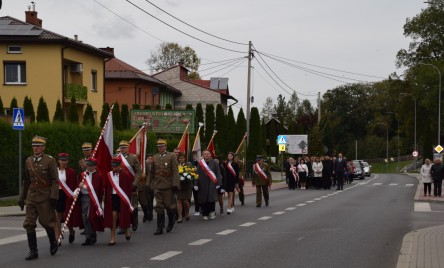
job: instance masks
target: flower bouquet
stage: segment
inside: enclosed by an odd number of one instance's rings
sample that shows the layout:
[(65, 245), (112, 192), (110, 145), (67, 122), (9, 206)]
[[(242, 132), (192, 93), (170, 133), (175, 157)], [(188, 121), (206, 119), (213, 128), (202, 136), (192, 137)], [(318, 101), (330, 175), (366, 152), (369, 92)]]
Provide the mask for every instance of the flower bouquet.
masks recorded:
[(198, 179), (198, 175), (196, 172), (196, 168), (194, 167), (183, 166), (179, 166), (179, 173), (180, 179), (181, 181), (185, 181), (187, 180), (192, 181), (196, 179)]

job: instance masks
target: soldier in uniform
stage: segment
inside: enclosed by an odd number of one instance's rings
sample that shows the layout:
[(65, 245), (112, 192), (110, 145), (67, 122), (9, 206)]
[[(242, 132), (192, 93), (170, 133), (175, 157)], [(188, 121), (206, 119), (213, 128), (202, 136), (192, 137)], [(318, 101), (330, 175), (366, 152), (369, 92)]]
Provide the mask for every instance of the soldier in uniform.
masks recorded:
[(92, 151), (92, 143), (86, 142), (82, 145), (83, 158), (80, 160), (79, 161), (79, 175), (81, 171), (82, 172), (86, 171), (87, 167), (86, 162), (89, 157), (91, 157)]
[(176, 203), (176, 193), (180, 188), (180, 184), (177, 159), (175, 155), (167, 151), (167, 142), (163, 139), (159, 139), (157, 142), (158, 153), (154, 155), (154, 162), (151, 168), (150, 177), (151, 187), (154, 191), (154, 196), (156, 201), (155, 210), (157, 214), (157, 228), (154, 235), (158, 235), (163, 234), (163, 229), (165, 225), (165, 210), (167, 211), (168, 217), (168, 225), (166, 229), (167, 233), (171, 231), (175, 223)]
[(262, 203), (262, 191), (266, 206), (270, 205), (269, 204), (269, 193), (268, 188), (272, 183), (272, 177), (270, 171), (269, 165), (263, 162), (263, 155), (257, 155), (256, 162), (253, 166), (253, 171), (252, 182), (253, 186), (256, 186), (256, 207), (261, 207)]
[[(244, 199), (245, 201), (244, 192), (244, 186), (246, 174), (245, 169), (244, 161), (240, 160), (237, 154), (234, 154), (235, 158), (235, 162), (236, 162), (239, 168), (239, 185), (238, 183), (239, 201), (240, 201), (242, 206), (244, 206)], [(234, 201), (235, 199), (233, 196), (233, 204), (234, 206)]]
[(149, 173), (150, 175), (151, 171), (153, 165), (154, 159), (152, 154), (148, 154), (146, 158), (146, 164), (145, 162), (147, 178), (145, 187), (146, 191), (147, 203), (147, 214), (148, 212), (147, 220), (152, 222), (153, 218), (153, 210), (154, 192), (152, 188), (151, 187), (151, 183)]
[(54, 230), (56, 220), (55, 209), (58, 198), (58, 176), (57, 163), (55, 159), (48, 155), (44, 154), (46, 143), (46, 137), (35, 136), (32, 140), (33, 155), (27, 159), (25, 164), (26, 168), (20, 198), (18, 203), (22, 211), (26, 202), (26, 217), (23, 226), (27, 233), (28, 243), (30, 250), (29, 254), (24, 260), (33, 260), (38, 258), (37, 240), (35, 228), (37, 227), (36, 222), (38, 217), (40, 223), (46, 231), (50, 242), (50, 254), (55, 255), (58, 248)]
[[(137, 156), (134, 154), (129, 153), (129, 142), (125, 140), (119, 141), (120, 154), (124, 157), (132, 169), (134, 173), (133, 190), (131, 198), (132, 206), (134, 207), (133, 216), (133, 221), (132, 230), (136, 231), (138, 227), (138, 203), (140, 202), (144, 215), (144, 223), (147, 218), (147, 203), (145, 187), (145, 176), (142, 177), (142, 172), (140, 163)], [(117, 234), (122, 234), (126, 232), (121, 228)]]

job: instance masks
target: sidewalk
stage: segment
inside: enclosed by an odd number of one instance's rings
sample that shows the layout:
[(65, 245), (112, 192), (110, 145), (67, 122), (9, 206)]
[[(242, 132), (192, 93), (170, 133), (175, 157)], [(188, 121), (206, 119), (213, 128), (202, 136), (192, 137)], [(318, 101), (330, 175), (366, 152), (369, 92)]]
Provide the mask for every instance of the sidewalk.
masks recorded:
[[(412, 268), (416, 267), (427, 268), (444, 267), (444, 255), (441, 253), (444, 252), (444, 225), (439, 225), (412, 231), (404, 236), (396, 268)], [(417, 178), (419, 182), (414, 199), (415, 202), (444, 202), (444, 197), (424, 196), (423, 193), (424, 188), (423, 184), (420, 180), (420, 174), (416, 173), (410, 173), (407, 175)]]

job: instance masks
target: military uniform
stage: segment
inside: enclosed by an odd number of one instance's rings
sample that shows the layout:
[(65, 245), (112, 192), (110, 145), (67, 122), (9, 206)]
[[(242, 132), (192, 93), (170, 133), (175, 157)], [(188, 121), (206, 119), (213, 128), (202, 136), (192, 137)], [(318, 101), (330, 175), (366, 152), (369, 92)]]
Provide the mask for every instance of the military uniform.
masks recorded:
[[(245, 171), (244, 162), (241, 160), (237, 160), (236, 163), (238, 164), (239, 170), (239, 185), (238, 183), (239, 189), (239, 201), (240, 201), (242, 206), (244, 205), (244, 201), (245, 199), (244, 194), (244, 190), (245, 176), (246, 172)], [(235, 198), (233, 198), (233, 204), (234, 206), (234, 202)]]
[[(165, 209), (167, 212), (169, 220), (167, 232), (171, 231), (175, 221), (175, 216), (177, 204), (176, 203), (176, 193), (180, 187), (180, 183), (178, 169), (178, 162), (175, 154), (166, 151), (153, 155), (154, 162), (151, 169), (150, 176), (151, 189), (153, 189), (156, 202), (156, 204), (154, 208), (157, 214), (157, 229), (155, 234), (162, 234), (165, 223)], [(166, 146), (166, 141), (161, 138), (158, 142), (158, 146)]]
[[(26, 228), (30, 252), (26, 260), (32, 260), (38, 258), (36, 234), (35, 230), (37, 226), (36, 224), (37, 218), (42, 226), (46, 230), (51, 246), (51, 256), (57, 252), (57, 246), (54, 229), (56, 220), (55, 208), (58, 197), (58, 172), (56, 160), (50, 156), (43, 153), (44, 149), (43, 147), (41, 154), (32, 156), (27, 159), (25, 163), (24, 183), (23, 184), (19, 204), (22, 209), (26, 202), (26, 217), (22, 227)], [(46, 138), (35, 136), (32, 141), (33, 147), (46, 146)]]
[[(78, 174), (80, 174), (82, 172), (86, 171), (87, 167), (86, 164), (86, 160), (90, 157), (85, 157), (87, 158), (83, 158), (78, 162), (79, 166), (79, 170)], [(87, 142), (84, 142), (82, 146), (82, 151), (88, 151), (92, 150), (92, 144)]]
[[(263, 194), (266, 206), (268, 206), (269, 202), (269, 193), (268, 188), (272, 183), (272, 177), (270, 171), (269, 165), (267, 163), (263, 163), (261, 164), (260, 165), (260, 169), (266, 174), (267, 178), (268, 179), (263, 179), (259, 173), (257, 173), (253, 166), (252, 178), (253, 182), (252, 182), (256, 187), (256, 206), (259, 207), (262, 205), (262, 192), (264, 193)], [(263, 159), (262, 156), (257, 156), (257, 160), (259, 160)]]

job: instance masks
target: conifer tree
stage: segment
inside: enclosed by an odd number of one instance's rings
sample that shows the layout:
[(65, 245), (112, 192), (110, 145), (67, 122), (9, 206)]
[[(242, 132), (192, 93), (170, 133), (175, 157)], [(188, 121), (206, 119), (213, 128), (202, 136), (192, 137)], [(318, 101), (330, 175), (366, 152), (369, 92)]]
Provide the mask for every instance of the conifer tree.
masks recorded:
[(172, 110), (172, 105), (169, 103), (168, 102), (165, 106), (165, 110)]
[(261, 154), (262, 150), (260, 144), (260, 120), (259, 111), (257, 107), (253, 107), (251, 108), (250, 119), (250, 133), (249, 142), (247, 150), (247, 159), (250, 160), (255, 160), (256, 156), (256, 155)]
[(0, 98), (0, 115), (4, 115), (4, 109), (3, 102), (1, 98), (1, 95)]
[(56, 104), (56, 108), (55, 113), (53, 118), (53, 122), (57, 121), (61, 122), (65, 122), (64, 115), (61, 104), (60, 100), (58, 100)]
[(193, 108), (192, 104), (187, 104), (185, 108), (185, 110), (193, 110)]
[[(140, 108), (140, 105), (136, 103), (134, 104), (132, 104), (132, 109), (137, 110), (141, 109)], [(123, 106), (122, 107), (123, 109)]]
[(85, 110), (83, 117), (83, 125), (87, 125), (94, 126), (95, 124), (95, 120), (93, 110), (91, 105), (89, 104), (88, 104)]
[(226, 120), (226, 116), (224, 112), (223, 106), (221, 104), (217, 104), (216, 109), (216, 113), (215, 126), (217, 131), (218, 131), (214, 139), (215, 141), (216, 150), (217, 154), (221, 156), (225, 156), (227, 152), (227, 138), (226, 133), (227, 135)]
[(123, 129), (129, 129), (130, 125), (129, 127), (129, 109), (127, 104), (122, 104), (122, 109), (121, 113), (122, 123)]
[(119, 104), (116, 102), (114, 105), (113, 112), (112, 110), (113, 127), (118, 130), (122, 130), (123, 128), (122, 121)]
[(207, 144), (209, 143), (214, 131), (215, 127), (215, 122), (214, 105), (210, 104), (206, 104), (205, 113), (205, 144)]
[(49, 122), (49, 113), (46, 102), (44, 101), (43, 97), (44, 96), (40, 97), (38, 106), (37, 111), (37, 118), (36, 118), (38, 122)]
[(10, 105), (11, 113), (13, 109), (14, 108), (18, 108), (17, 98), (16, 100), (15, 96), (11, 101)]
[(71, 99), (68, 115), (68, 121), (75, 124), (79, 124), (79, 116), (78, 114), (76, 100), (74, 96), (72, 96)]
[(239, 143), (236, 142), (236, 124), (233, 111), (231, 107), (230, 106), (226, 117), (226, 127), (225, 125), (226, 133), (225, 131), (226, 141), (227, 153), (230, 151), (234, 152), (239, 144)]
[(31, 120), (31, 122), (35, 122), (35, 114), (32, 102), (32, 100), (26, 96), (24, 99), (23, 107), (24, 109), (25, 116), (29, 116)]
[(108, 114), (110, 110), (110, 107), (108, 103), (104, 103), (102, 106), (102, 111), (100, 119), (100, 126), (103, 127), (106, 121)]
[(241, 144), (240, 143), (244, 136), (246, 132), (246, 119), (242, 107), (238, 113), (236, 123), (236, 135), (235, 139), (237, 144)]

